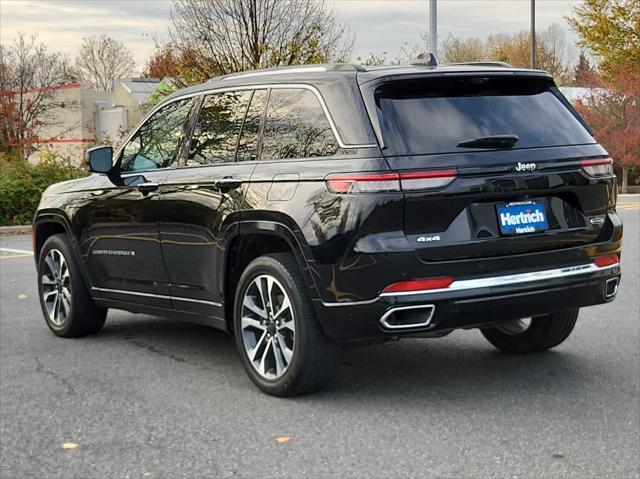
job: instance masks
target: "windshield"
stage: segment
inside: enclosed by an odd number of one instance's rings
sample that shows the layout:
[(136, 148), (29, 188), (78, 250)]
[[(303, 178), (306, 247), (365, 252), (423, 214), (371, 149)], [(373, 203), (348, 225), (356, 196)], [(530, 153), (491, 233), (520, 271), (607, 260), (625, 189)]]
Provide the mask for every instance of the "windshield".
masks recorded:
[(593, 138), (577, 118), (555, 93), (557, 89), (550, 79), (517, 77), (512, 76), (456, 77), (449, 76), (389, 82), (376, 89), (375, 96), (386, 152), (388, 156), (444, 153), (470, 151), (469, 146), (461, 148), (460, 143), (475, 146), (471, 141), (488, 137), (511, 136), (518, 137), (513, 149), (572, 145), (595, 143)]

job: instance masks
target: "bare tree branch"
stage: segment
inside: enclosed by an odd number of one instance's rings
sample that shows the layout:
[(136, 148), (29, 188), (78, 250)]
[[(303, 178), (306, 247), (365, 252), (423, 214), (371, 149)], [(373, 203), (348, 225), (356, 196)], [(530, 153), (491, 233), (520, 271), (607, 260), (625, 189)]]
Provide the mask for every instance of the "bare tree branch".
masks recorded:
[(353, 48), (353, 40), (347, 28), (336, 21), (332, 11), (326, 9), (323, 1), (311, 0), (176, 0), (170, 18), (170, 35), (172, 48), (177, 50), (180, 58), (190, 58), (193, 64), (183, 65), (188, 69), (200, 73), (203, 77), (193, 79), (199, 81), (221, 74), (243, 70), (285, 65), (346, 61)]
[(135, 63), (131, 51), (123, 43), (105, 35), (99, 36), (84, 37), (76, 60), (76, 64), (81, 80), (92, 88), (99, 91), (111, 91), (113, 80), (131, 75), (135, 67)]
[(75, 80), (68, 58), (59, 53), (48, 53), (45, 44), (36, 44), (37, 36), (30, 36), (20, 33), (9, 46), (0, 46), (0, 111), (2, 118), (0, 125), (0, 152), (7, 153), (16, 149), (24, 158), (38, 147), (38, 133), (46, 128), (61, 122), (55, 111), (60, 107), (55, 101), (55, 87)]

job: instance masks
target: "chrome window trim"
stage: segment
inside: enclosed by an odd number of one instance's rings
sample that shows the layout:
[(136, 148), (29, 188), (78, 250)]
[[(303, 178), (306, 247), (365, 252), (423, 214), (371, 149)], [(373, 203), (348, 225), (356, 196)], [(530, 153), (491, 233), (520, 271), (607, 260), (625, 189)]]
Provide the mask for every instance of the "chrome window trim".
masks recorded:
[(327, 71), (326, 67), (318, 66), (316, 67), (309, 67), (289, 68), (285, 70), (277, 71), (261, 71), (233, 74), (229, 76), (221, 78), (220, 81), (225, 81), (244, 78), (264, 76), (271, 75), (281, 75), (313, 72), (325, 72)]
[(320, 92), (315, 86), (302, 83), (279, 83), (275, 84), (259, 84), (223, 87), (217, 88), (213, 87), (177, 96), (168, 101), (162, 102), (150, 111), (140, 122), (125, 139), (114, 155), (118, 159), (122, 151), (131, 139), (146, 122), (152, 116), (159, 110), (170, 104), (181, 100), (231, 91), (257, 90), (264, 89), (304, 89), (312, 92), (316, 96), (327, 119), (337, 142), (341, 149), (373, 148), (379, 146), (375, 143), (367, 144), (348, 144), (343, 141), (337, 129), (336, 125)]
[(180, 297), (168, 295), (161, 295), (157, 294), (133, 291), (128, 291), (115, 289), (96, 287), (91, 287), (92, 291), (118, 294), (138, 296), (172, 300), (205, 304), (220, 307), (223, 305), (218, 302), (208, 301), (189, 298)]

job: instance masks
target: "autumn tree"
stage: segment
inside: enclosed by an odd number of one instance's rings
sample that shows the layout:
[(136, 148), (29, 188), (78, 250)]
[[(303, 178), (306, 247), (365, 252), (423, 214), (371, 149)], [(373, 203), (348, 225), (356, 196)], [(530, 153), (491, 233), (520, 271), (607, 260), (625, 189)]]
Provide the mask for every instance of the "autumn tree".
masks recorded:
[[(502, 33), (490, 35), (484, 40), (475, 37), (463, 39), (450, 35), (444, 41), (440, 47), (440, 62), (445, 63), (476, 62), (483, 61), (496, 61), (505, 62), (517, 67), (526, 68), (530, 67), (530, 35), (528, 31), (521, 31), (514, 34), (508, 34)], [(557, 25), (552, 25), (547, 29), (537, 33), (536, 63), (538, 68), (545, 70), (552, 74), (560, 84), (569, 84), (572, 79), (572, 73), (568, 65), (568, 47), (561, 28)]]
[(327, 9), (322, 1), (312, 0), (176, 0), (170, 19), (170, 35), (172, 48), (182, 64), (192, 74), (187, 83), (198, 82), (221, 74), (251, 69), (311, 63), (343, 61), (349, 58), (354, 43), (345, 25), (338, 24), (331, 10)]
[[(557, 25), (551, 25), (549, 28), (536, 34), (536, 68), (549, 71), (559, 84), (571, 84), (570, 68), (568, 66), (568, 47), (561, 28)], [(531, 40), (529, 31), (521, 31), (512, 35), (503, 34), (491, 35), (487, 38), (486, 45), (489, 58), (499, 61), (506, 62), (516, 67), (526, 68), (530, 67)]]
[(478, 38), (473, 38), (461, 39), (450, 34), (442, 43), (443, 44), (439, 47), (440, 55), (439, 61), (443, 63), (478, 62), (488, 59), (488, 53), (484, 42)]
[(216, 68), (210, 61), (202, 57), (198, 51), (187, 48), (178, 48), (172, 43), (158, 44), (143, 71), (143, 76), (149, 78), (171, 78), (173, 84), (179, 87), (184, 87), (193, 84), (200, 83), (214, 76), (222, 74)]
[(574, 77), (573, 82), (574, 85), (580, 87), (587, 87), (591, 84), (593, 76), (595, 73), (594, 69), (591, 64), (584, 52), (581, 52), (579, 56), (578, 61), (574, 69), (573, 74)]
[(24, 158), (38, 147), (38, 132), (61, 121), (56, 112), (59, 106), (55, 99), (55, 87), (74, 80), (74, 75), (66, 57), (59, 53), (50, 53), (44, 43), (37, 44), (37, 36), (27, 36), (21, 32), (10, 45), (0, 45), (0, 153), (5, 155), (18, 154)]
[(618, 65), (614, 76), (606, 78), (596, 74), (592, 75), (589, 89), (587, 94), (576, 102), (576, 108), (591, 127), (597, 140), (606, 148), (614, 160), (618, 172), (622, 173), (622, 191), (626, 192), (628, 170), (630, 166), (640, 167), (640, 72), (629, 62), (626, 66)]
[(110, 91), (114, 80), (131, 75), (135, 67), (135, 63), (131, 52), (123, 43), (105, 35), (84, 37), (76, 59), (76, 66), (81, 80), (92, 88), (99, 91)]
[(607, 76), (615, 76), (621, 66), (623, 71), (630, 66), (640, 72), (640, 0), (587, 0), (574, 8), (574, 16), (569, 19), (570, 26), (581, 36), (577, 44), (587, 48), (600, 59), (599, 69)]
[(181, 73), (181, 60), (171, 44), (157, 44), (142, 73), (142, 76), (148, 78), (155, 78), (162, 79), (168, 77), (178, 77)]

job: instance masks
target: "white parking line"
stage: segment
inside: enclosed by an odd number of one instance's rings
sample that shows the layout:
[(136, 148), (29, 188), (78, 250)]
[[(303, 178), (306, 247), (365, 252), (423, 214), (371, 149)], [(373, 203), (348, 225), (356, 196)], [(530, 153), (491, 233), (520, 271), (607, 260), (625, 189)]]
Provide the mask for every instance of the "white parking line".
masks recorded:
[(24, 254), (33, 255), (33, 253), (32, 251), (9, 248), (0, 247), (0, 252), (4, 252), (15, 253)]

